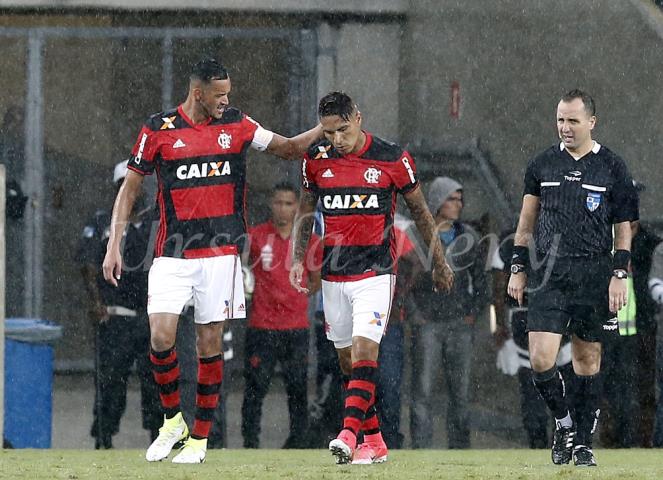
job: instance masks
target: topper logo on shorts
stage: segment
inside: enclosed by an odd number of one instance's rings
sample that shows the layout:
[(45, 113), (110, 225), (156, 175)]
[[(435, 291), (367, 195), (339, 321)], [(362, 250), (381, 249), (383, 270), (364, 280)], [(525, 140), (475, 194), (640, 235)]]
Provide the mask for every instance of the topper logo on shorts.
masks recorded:
[(373, 325), (382, 326), (382, 319), (387, 315), (385, 314), (381, 314), (378, 312), (374, 312), (374, 316), (375, 318), (370, 321), (369, 324)]
[(217, 176), (230, 175), (231, 171), (229, 162), (207, 162), (200, 165), (196, 164), (184, 165), (179, 166), (176, 171), (177, 178), (181, 180), (187, 180), (193, 178), (201, 178)]
[(362, 209), (379, 208), (378, 198), (377, 194), (347, 194), (345, 195), (326, 195), (322, 198), (324, 207), (327, 209)]

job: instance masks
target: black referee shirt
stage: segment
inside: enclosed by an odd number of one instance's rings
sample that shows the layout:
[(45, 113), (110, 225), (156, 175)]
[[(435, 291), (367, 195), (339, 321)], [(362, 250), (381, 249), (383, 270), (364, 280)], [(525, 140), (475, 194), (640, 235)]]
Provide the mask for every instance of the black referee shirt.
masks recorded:
[(562, 257), (587, 257), (611, 253), (613, 246), (612, 224), (638, 220), (638, 197), (626, 165), (620, 157), (596, 141), (590, 152), (578, 160), (574, 159), (564, 147), (563, 143), (553, 146), (531, 160), (526, 171), (524, 193), (540, 197), (540, 210), (534, 234), (536, 249), (539, 254), (550, 254)]

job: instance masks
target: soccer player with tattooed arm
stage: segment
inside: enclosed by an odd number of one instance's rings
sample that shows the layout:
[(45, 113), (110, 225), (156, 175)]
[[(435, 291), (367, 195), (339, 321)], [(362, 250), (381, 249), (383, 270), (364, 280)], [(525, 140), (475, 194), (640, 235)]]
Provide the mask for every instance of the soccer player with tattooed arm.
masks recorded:
[[(212, 58), (196, 63), (190, 74), (188, 95), (184, 103), (174, 109), (151, 116), (140, 132), (128, 165), (129, 171), (115, 201), (107, 250), (103, 265), (104, 278), (117, 287), (122, 271), (121, 239), (144, 177), (156, 171), (159, 186), (157, 201), (160, 217), (155, 247), (155, 259), (149, 273), (148, 288), (148, 308), (151, 342), (150, 357), (165, 417), (158, 436), (145, 453), (147, 461), (160, 461), (168, 456), (175, 444), (184, 441), (184, 447), (172, 460), (176, 463), (199, 463), (205, 460), (207, 439), (218, 402), (223, 373), (222, 332), (225, 319), (245, 318), (245, 304), (240, 257), (246, 236), (245, 207), (246, 153), (249, 148), (270, 153), (286, 159), (300, 159), (310, 144), (322, 137), (320, 125), (293, 138), (286, 138), (267, 130), (239, 110), (229, 106), (230, 78), (225, 68)], [(179, 384), (180, 373), (175, 346), (178, 318), (190, 298), (194, 301), (198, 362), (198, 372), (195, 417), (191, 433), (181, 414)]]
[[(352, 99), (344, 93), (332, 92), (321, 99), (318, 112), (325, 139), (310, 148), (304, 158), (302, 167), (303, 187), (295, 230), (291, 284), (299, 291), (307, 291), (301, 285), (308, 242), (311, 236), (315, 209), (319, 199), (324, 225), (323, 247), (322, 291), (328, 339), (335, 344), (343, 374), (348, 378), (342, 431), (330, 442), (329, 448), (338, 463), (368, 464), (386, 461), (388, 451), (381, 434), (375, 406), (375, 385), (380, 342), (386, 329), (394, 292), (396, 259), (396, 245), (393, 225), (397, 193), (401, 193), (429, 250), (434, 266), (432, 274), (435, 288), (447, 292), (453, 284), (453, 274), (444, 257), (444, 250), (437, 234), (435, 224), (420, 188), (413, 159), (403, 148), (362, 130), (362, 116)], [(364, 441), (357, 447), (357, 436), (363, 432)]]

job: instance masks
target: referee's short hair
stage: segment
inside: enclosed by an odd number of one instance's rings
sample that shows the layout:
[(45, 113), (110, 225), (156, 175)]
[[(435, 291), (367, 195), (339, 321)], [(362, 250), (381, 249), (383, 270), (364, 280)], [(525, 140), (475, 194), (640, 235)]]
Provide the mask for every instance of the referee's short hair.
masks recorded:
[(585, 109), (590, 116), (594, 116), (596, 111), (595, 104), (594, 100), (591, 95), (584, 91), (579, 89), (574, 89), (562, 96), (561, 101), (570, 102), (578, 98), (583, 102)]
[(318, 112), (320, 118), (324, 117), (337, 115), (345, 121), (349, 121), (352, 115), (356, 111), (356, 106), (352, 99), (348, 95), (343, 92), (336, 91), (329, 93), (322, 98), (319, 103)]
[(193, 65), (189, 79), (193, 81), (197, 80), (207, 84), (214, 80), (225, 80), (229, 78), (226, 68), (213, 58), (206, 58)]

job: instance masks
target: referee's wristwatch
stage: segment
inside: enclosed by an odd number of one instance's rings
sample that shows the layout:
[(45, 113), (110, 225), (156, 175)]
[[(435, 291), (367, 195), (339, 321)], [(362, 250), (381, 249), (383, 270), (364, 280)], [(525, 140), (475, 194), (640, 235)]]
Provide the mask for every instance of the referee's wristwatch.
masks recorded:
[(614, 270), (612, 274), (615, 277), (619, 279), (627, 279), (628, 277), (628, 272), (624, 270), (618, 269), (619, 270)]
[(513, 274), (517, 274), (525, 271), (526, 270), (524, 265), (520, 264), (514, 264), (516, 263), (512, 264), (510, 268), (510, 272)]

